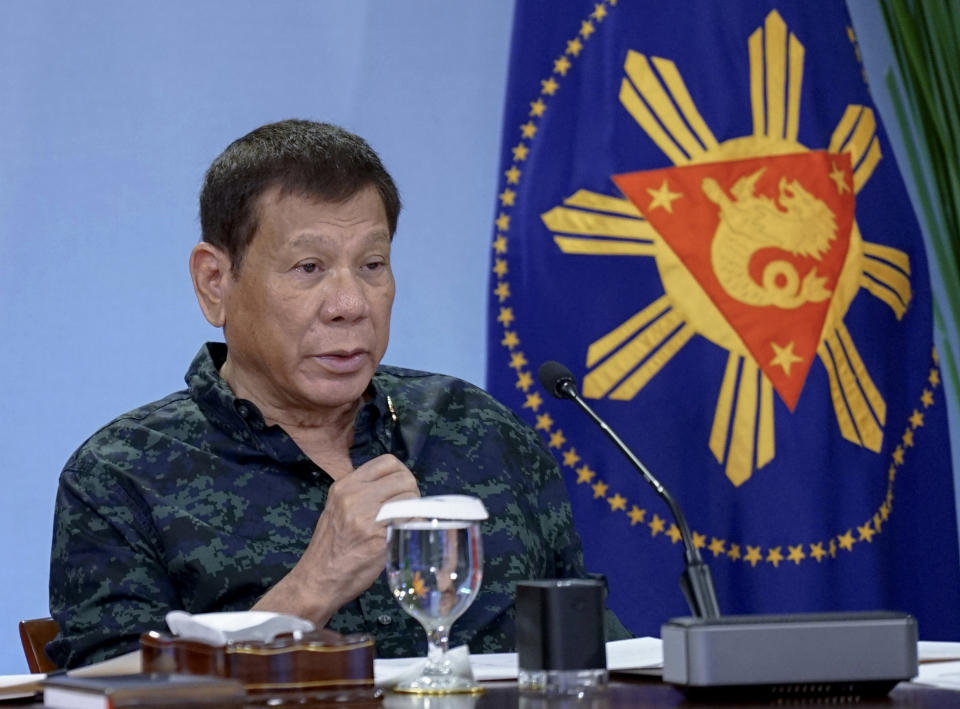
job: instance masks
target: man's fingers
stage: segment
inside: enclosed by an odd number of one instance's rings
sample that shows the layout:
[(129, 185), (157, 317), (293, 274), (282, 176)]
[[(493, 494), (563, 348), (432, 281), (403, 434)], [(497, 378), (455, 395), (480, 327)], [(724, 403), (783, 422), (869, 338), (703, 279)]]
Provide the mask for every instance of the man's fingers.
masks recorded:
[(412, 474), (401, 461), (391, 454), (385, 454), (377, 457), (360, 466), (351, 472), (347, 477), (352, 477), (357, 480), (372, 481), (378, 480), (391, 475), (404, 472), (408, 474), (412, 477)]

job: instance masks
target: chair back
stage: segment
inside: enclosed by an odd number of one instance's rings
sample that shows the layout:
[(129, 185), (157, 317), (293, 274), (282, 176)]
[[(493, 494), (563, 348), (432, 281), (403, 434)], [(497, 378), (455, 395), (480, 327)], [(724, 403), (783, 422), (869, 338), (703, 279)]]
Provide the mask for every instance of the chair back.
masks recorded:
[(19, 630), (22, 644), (29, 669), (31, 673), (48, 673), (58, 669), (57, 665), (48, 657), (45, 651), (46, 644), (55, 638), (59, 631), (59, 626), (52, 617), (24, 620), (19, 622)]

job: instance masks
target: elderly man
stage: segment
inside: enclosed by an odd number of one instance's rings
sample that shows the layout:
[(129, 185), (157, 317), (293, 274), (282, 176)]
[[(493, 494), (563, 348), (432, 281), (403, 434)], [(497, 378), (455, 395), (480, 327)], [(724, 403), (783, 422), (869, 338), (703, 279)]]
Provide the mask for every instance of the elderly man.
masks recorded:
[[(222, 327), (226, 344), (207, 343), (186, 372), (187, 388), (115, 419), (88, 439), (67, 463), (60, 478), (51, 561), (50, 606), (62, 632), (47, 651), (62, 666), (76, 666), (136, 649), (141, 631), (165, 627), (164, 616), (171, 608), (195, 612), (259, 609), (289, 612), (341, 632), (374, 634), (380, 657), (423, 654), (424, 633), (392, 598), (384, 575), (385, 527), (374, 519), (383, 502), (429, 494), (464, 493), (482, 497), (492, 516), (483, 526), (486, 559), (480, 595), (454, 627), (452, 644), (468, 643), (474, 652), (514, 650), (513, 584), (522, 579), (583, 576), (582, 556), (561, 477), (535, 433), (479, 389), (454, 378), (379, 365), (387, 346), (395, 282), (389, 255), (401, 205), (395, 185), (372, 149), (360, 138), (334, 126), (304, 121), (286, 121), (261, 127), (230, 145), (208, 169), (200, 200), (202, 240), (191, 253), (190, 270), (202, 312), (212, 325)], [(626, 637), (626, 631), (610, 613), (607, 637)]]

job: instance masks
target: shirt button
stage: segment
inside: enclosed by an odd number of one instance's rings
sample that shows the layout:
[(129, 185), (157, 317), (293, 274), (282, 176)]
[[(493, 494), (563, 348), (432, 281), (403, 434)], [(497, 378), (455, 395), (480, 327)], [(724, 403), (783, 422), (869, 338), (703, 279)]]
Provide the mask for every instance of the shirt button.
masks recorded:
[(241, 417), (246, 418), (249, 416), (250, 412), (249, 408), (245, 405), (240, 405), (237, 410)]
[(378, 623), (384, 626), (388, 626), (388, 625), (392, 624), (392, 616), (385, 614), (383, 614), (378, 617)]
[(319, 480), (321, 476), (321, 472), (319, 470), (315, 469), (313, 470), (312, 470), (310, 474), (313, 480)]

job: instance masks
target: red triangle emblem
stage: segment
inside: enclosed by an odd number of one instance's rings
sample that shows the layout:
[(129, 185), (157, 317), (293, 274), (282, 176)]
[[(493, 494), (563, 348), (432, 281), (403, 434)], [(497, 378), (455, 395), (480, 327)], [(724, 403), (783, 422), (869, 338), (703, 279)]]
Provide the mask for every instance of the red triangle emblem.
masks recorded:
[(805, 153), (737, 160), (614, 175), (613, 181), (641, 212), (695, 278), (742, 341), (789, 409), (793, 412), (820, 341), (825, 320), (849, 246), (855, 207), (850, 156), (813, 150)]

